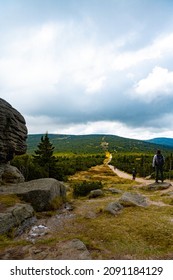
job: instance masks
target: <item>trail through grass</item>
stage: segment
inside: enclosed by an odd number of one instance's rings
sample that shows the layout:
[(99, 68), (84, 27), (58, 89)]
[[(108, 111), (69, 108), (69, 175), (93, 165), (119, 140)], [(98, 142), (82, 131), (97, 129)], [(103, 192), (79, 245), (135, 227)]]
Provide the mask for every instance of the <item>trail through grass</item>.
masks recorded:
[[(43, 212), (38, 222), (47, 225), (50, 229), (49, 234), (37, 240), (31, 250), (39, 248), (43, 244), (51, 249), (60, 242), (78, 238), (86, 245), (91, 255), (92, 259), (173, 259), (173, 207), (170, 197), (163, 191), (150, 192), (143, 189), (140, 183), (131, 180), (118, 177), (108, 166), (103, 164), (103, 165), (93, 167), (86, 171), (78, 172), (74, 175), (69, 177), (67, 197), (68, 202), (73, 205), (73, 211), (67, 212), (65, 214), (57, 212), (55, 214), (47, 216)], [(118, 215), (114, 216), (104, 211), (109, 202), (116, 201), (121, 197), (122, 193), (127, 191), (140, 193), (146, 196), (151, 202), (148, 207), (128, 207), (123, 209)], [(104, 196), (89, 200), (88, 196), (82, 197), (75, 199), (72, 193), (73, 190), (72, 185), (76, 182), (81, 182), (83, 181), (90, 182), (95, 181), (99, 181), (103, 184)], [(117, 189), (122, 192), (114, 194), (109, 191), (111, 187)], [(20, 248), (19, 241), (20, 240), (16, 240), (16, 248)], [(6, 246), (10, 246), (10, 242), (6, 242)], [(11, 246), (15, 246), (14, 240)], [(59, 218), (56, 217), (57, 213)]]

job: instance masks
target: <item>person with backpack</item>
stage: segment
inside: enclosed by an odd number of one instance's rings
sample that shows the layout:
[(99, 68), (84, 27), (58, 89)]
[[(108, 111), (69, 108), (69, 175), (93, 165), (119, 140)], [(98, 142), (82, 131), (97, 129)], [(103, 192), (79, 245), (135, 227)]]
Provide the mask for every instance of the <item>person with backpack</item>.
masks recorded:
[(136, 170), (137, 169), (133, 168), (132, 173), (132, 179), (135, 180), (136, 178)]
[(156, 176), (155, 180), (156, 178), (156, 183), (158, 183), (159, 177), (160, 174), (160, 179), (163, 183), (164, 180), (163, 175), (163, 170), (164, 160), (165, 162), (163, 155), (162, 155), (160, 150), (157, 150), (157, 153), (154, 155), (153, 160), (153, 166), (155, 169), (156, 175), (154, 176)]

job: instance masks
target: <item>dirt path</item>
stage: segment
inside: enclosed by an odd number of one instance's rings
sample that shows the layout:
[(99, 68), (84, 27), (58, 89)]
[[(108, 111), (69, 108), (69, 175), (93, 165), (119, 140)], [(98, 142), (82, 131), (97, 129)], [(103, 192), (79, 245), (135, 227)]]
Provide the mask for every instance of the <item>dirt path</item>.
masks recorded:
[[(127, 179), (133, 180), (132, 179), (132, 175), (131, 175), (116, 168), (114, 168), (114, 166), (108, 164), (109, 168), (115, 173), (118, 174), (116, 175), (122, 178)], [(135, 180), (135, 181), (140, 183), (149, 184), (154, 183), (154, 180), (149, 180), (142, 178), (138, 178), (138, 176)]]
[[(129, 179), (132, 180), (132, 175), (129, 174), (116, 168), (114, 168), (114, 166), (108, 164), (109, 168), (120, 177), (125, 179)], [(146, 184), (146, 185), (154, 183), (156, 181), (153, 179), (148, 179), (137, 177), (136, 177), (135, 181), (141, 183)], [(172, 183), (172, 181), (168, 180), (166, 180), (163, 182)]]
[[(132, 175), (120, 170), (109, 164), (111, 162), (112, 158), (112, 154), (109, 154), (108, 157), (105, 162), (113, 172), (117, 174), (117, 176), (122, 177), (120, 178), (128, 179), (132, 180)], [(146, 184), (146, 185), (154, 183), (156, 181), (153, 179), (147, 179), (139, 177), (136, 177), (135, 181), (141, 183)], [(170, 180), (165, 180), (165, 182), (169, 182), (170, 184)]]
[[(116, 168), (114, 168), (114, 166), (108, 164), (109, 168), (120, 177), (125, 179), (129, 179), (132, 180), (132, 175), (131, 175)], [(148, 180), (144, 178), (136, 178), (135, 181), (141, 183), (143, 185), (147, 185), (151, 184), (155, 182), (155, 180)], [(160, 206), (167, 206), (167, 204), (166, 204), (161, 201), (150, 201), (150, 204)], [(164, 193), (166, 193), (172, 191), (173, 191), (173, 185), (169, 187), (169, 188), (161, 190), (162, 195)], [(170, 183), (172, 182), (169, 180), (165, 180), (165, 182)]]

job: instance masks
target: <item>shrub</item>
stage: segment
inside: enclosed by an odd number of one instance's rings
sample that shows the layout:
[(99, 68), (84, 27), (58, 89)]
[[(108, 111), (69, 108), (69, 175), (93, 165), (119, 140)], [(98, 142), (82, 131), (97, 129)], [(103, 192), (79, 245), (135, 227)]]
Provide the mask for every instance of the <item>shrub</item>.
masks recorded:
[(91, 191), (97, 189), (101, 189), (103, 187), (101, 182), (100, 181), (96, 181), (90, 182), (85, 181), (78, 183), (74, 184), (73, 189), (73, 196), (76, 197), (81, 196), (85, 196), (89, 194), (90, 192)]
[(50, 206), (51, 210), (56, 210), (60, 208), (63, 204), (64, 202), (65, 204), (65, 199), (61, 197), (55, 197), (52, 201)]

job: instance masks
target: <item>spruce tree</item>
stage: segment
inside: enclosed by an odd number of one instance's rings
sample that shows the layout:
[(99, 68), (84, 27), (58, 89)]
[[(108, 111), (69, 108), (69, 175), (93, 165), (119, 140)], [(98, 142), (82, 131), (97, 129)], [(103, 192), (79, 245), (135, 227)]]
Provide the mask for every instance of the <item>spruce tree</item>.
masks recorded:
[(47, 177), (54, 177), (55, 170), (56, 164), (56, 160), (55, 156), (53, 156), (54, 149), (53, 145), (50, 141), (48, 135), (48, 133), (46, 133), (45, 136), (43, 136), (42, 135), (41, 140), (37, 147), (39, 148), (35, 151), (35, 155), (33, 155), (34, 161), (36, 163), (41, 167), (42, 167), (44, 171), (44, 175), (45, 173)]

